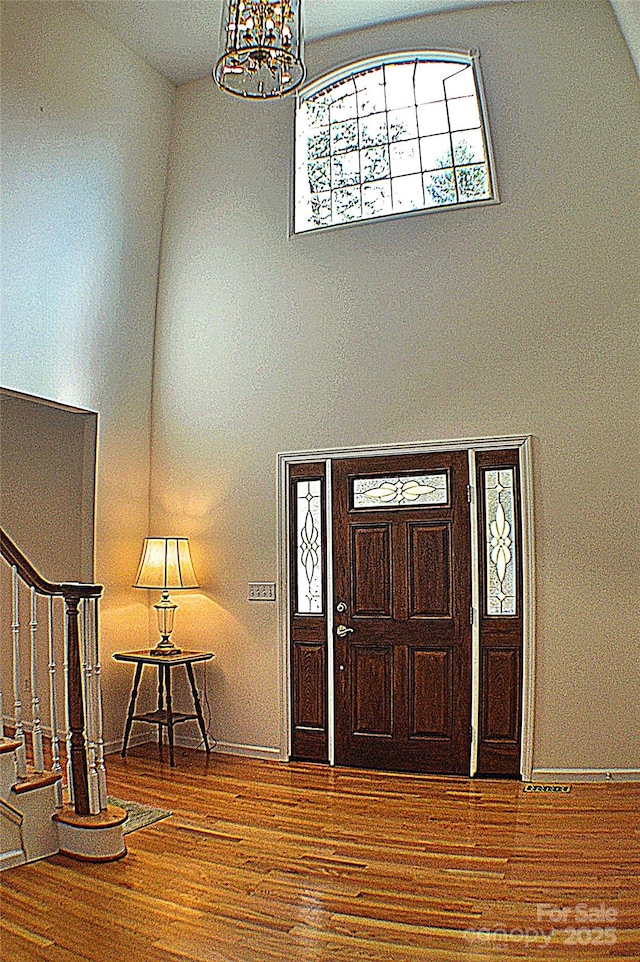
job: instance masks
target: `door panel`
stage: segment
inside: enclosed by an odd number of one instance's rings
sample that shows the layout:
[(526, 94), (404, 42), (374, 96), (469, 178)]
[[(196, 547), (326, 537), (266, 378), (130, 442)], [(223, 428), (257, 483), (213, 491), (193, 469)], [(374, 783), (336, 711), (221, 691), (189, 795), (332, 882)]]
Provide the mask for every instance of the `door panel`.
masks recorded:
[(361, 525), (353, 524), (351, 528), (351, 584), (352, 610), (358, 617), (391, 617), (391, 527), (387, 525)]
[(325, 701), (323, 687), (318, 681), (324, 679), (326, 673), (325, 658), (325, 645), (321, 643), (297, 642), (293, 648), (294, 689), (296, 693), (294, 705), (294, 728), (321, 730), (325, 727)]
[(393, 647), (370, 647), (360, 646), (354, 650), (352, 665), (353, 693), (353, 731), (355, 736), (383, 735), (392, 736), (393, 670)]
[(482, 723), (483, 738), (489, 742), (511, 744), (518, 739), (518, 716), (520, 665), (520, 653), (518, 649), (483, 645), (482, 674), (484, 681)]
[(451, 552), (450, 524), (434, 524), (434, 525), (410, 523), (408, 527), (408, 549), (409, 553), (407, 569), (409, 581), (409, 618), (451, 618), (452, 563)]
[(337, 459), (333, 464), (334, 544), (334, 605), (347, 604), (338, 621), (345, 636), (334, 639), (336, 763), (404, 771), (465, 774), (469, 771), (471, 682), (470, 675), (470, 524), (467, 497), (468, 463), (466, 451), (453, 453), (372, 458)]
[(441, 650), (431, 649), (413, 649), (410, 654), (410, 675), (409, 689), (412, 694), (410, 709), (409, 738), (450, 738), (452, 731), (452, 706), (450, 694), (452, 689), (452, 661), (451, 652), (449, 648)]

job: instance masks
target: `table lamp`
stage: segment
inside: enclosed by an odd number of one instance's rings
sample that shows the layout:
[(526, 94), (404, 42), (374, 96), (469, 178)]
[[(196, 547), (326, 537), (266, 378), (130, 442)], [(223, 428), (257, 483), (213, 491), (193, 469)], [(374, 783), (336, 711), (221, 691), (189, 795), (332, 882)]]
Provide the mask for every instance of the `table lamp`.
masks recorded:
[(169, 596), (169, 591), (199, 588), (191, 559), (188, 539), (179, 537), (145, 538), (137, 575), (133, 587), (151, 589), (162, 589), (161, 600), (152, 607), (156, 609), (158, 628), (162, 640), (150, 651), (151, 655), (163, 656), (181, 654), (181, 649), (175, 647), (171, 639), (177, 605), (172, 602)]

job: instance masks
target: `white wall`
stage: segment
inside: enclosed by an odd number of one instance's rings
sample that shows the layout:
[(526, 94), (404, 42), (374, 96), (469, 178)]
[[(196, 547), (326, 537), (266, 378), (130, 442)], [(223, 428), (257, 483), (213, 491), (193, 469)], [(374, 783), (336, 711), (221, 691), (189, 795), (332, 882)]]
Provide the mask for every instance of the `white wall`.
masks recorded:
[(106, 586), (102, 612), (102, 648), (106, 725), (113, 738), (120, 733), (130, 674), (110, 661), (112, 650), (142, 646), (146, 643), (148, 618), (146, 594), (130, 589), (148, 522), (149, 449), (155, 301), (167, 157), (174, 88), (69, 3), (2, 2), (2, 278), (0, 380), (3, 386), (100, 412), (99, 443), (96, 579)]
[[(0, 524), (39, 572), (46, 572), (47, 578), (58, 583), (75, 581), (94, 582), (94, 534), (97, 415), (0, 388)], [(2, 627), (8, 631), (8, 620)]]
[(307, 45), (310, 79), (337, 65), (385, 50), (480, 48), (502, 199), (501, 206), (435, 213), (287, 238), (293, 103), (247, 104), (217, 92), (208, 79), (178, 89), (163, 248), (155, 377), (151, 527), (190, 535), (203, 593), (183, 597), (177, 631), (183, 643), (215, 649), (214, 732), (223, 742), (274, 747), (278, 744), (278, 645), (275, 606), (247, 604), (247, 581), (276, 579), (276, 452), (335, 446), (528, 433), (534, 434), (538, 590), (535, 766), (540, 767), (640, 767), (637, 722), (639, 671), (637, 528), (638, 458), (638, 140), (640, 112), (639, 83), (608, 2), (539, 2), (427, 17)]

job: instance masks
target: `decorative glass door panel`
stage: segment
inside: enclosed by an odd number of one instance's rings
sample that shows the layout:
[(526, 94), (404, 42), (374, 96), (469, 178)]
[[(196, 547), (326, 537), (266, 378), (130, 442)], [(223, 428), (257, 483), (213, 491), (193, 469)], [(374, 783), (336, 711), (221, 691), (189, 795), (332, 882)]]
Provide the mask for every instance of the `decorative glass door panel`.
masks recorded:
[(322, 479), (309, 479), (294, 482), (295, 492), (296, 516), (295, 522), (296, 540), (296, 614), (321, 614), (323, 609), (322, 520)]
[(357, 509), (389, 507), (423, 506), (441, 504), (448, 504), (449, 493), (448, 474), (444, 473), (414, 476), (356, 477), (352, 479), (352, 508)]
[(510, 467), (499, 470), (485, 470), (484, 475), (485, 537), (487, 546), (485, 559), (486, 611), (488, 615), (516, 615), (516, 556), (519, 549), (516, 538), (514, 510), (514, 483), (515, 469)]

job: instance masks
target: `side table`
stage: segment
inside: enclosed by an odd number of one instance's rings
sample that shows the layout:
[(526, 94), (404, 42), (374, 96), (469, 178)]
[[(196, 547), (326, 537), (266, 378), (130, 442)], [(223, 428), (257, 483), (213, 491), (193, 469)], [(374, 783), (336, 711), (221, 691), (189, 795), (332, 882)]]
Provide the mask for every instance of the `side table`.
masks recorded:
[[(163, 729), (167, 729), (169, 746), (170, 766), (174, 768), (174, 738), (173, 731), (175, 724), (189, 720), (197, 720), (204, 742), (206, 753), (210, 754), (210, 748), (192, 668), (194, 663), (207, 661), (215, 657), (212, 652), (183, 651), (174, 655), (153, 655), (147, 650), (114, 653), (112, 657), (117, 661), (133, 663), (136, 667), (125, 728), (121, 753), (123, 759), (126, 755), (129, 737), (133, 721), (140, 721), (158, 725), (158, 746), (162, 751)], [(158, 672), (158, 704), (157, 711), (134, 714), (142, 672), (145, 665), (157, 666)], [(184, 665), (190, 683), (195, 713), (177, 712), (173, 710), (171, 690), (171, 669), (180, 665)]]

